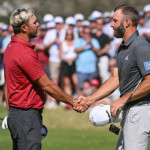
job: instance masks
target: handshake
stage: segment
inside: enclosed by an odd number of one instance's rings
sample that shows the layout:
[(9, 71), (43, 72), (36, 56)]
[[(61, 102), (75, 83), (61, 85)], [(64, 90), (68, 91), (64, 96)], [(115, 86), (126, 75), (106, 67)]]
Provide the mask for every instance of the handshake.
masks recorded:
[(89, 108), (91, 104), (88, 98), (88, 97), (81, 96), (79, 97), (74, 99), (73, 102), (73, 109), (76, 111), (81, 113), (84, 112)]

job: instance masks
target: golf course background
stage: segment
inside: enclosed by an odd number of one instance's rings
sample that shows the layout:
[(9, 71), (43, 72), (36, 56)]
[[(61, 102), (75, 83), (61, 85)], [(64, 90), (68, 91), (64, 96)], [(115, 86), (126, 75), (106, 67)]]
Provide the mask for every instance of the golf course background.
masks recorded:
[[(81, 114), (76, 112), (72, 110), (66, 110), (63, 108), (59, 106), (58, 108), (49, 110), (45, 109), (44, 108), (43, 116), (43, 120), (44, 124), (48, 129), (48, 133), (47, 137), (42, 140), (42, 150), (115, 150), (115, 147), (117, 142), (118, 136), (108, 131), (109, 125), (105, 127), (95, 127), (90, 123), (89, 118), (89, 112), (88, 112)], [(0, 150), (12, 150), (12, 143), (9, 131), (0, 129)], [(0, 107), (0, 117), (4, 118), (7, 114), (7, 111), (5, 107), (1, 106)], [(116, 125), (119, 126), (119, 124)], [(0, 123), (1, 124), (2, 120)]]

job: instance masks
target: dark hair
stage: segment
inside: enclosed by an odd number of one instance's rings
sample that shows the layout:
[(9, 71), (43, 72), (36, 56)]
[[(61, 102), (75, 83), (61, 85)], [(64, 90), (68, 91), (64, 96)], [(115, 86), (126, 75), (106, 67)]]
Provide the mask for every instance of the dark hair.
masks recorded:
[(124, 19), (130, 19), (132, 21), (132, 25), (135, 26), (139, 25), (138, 24), (139, 18), (139, 14), (137, 10), (133, 7), (129, 6), (125, 4), (124, 5), (120, 5), (115, 8), (114, 11), (114, 12), (120, 9), (121, 9), (123, 17), (121, 18)]

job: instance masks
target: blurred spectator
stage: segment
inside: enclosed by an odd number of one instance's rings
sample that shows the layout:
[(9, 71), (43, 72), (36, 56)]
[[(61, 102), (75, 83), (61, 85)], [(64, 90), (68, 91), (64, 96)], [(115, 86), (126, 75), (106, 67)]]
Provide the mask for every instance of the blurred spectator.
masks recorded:
[(143, 29), (142, 34), (143, 38), (144, 36), (145, 38), (149, 43), (150, 41), (150, 4), (148, 4), (144, 7), (145, 17), (145, 29)]
[(97, 32), (94, 34), (92, 34), (93, 37), (97, 39), (101, 47), (101, 49), (98, 53), (99, 58), (98, 59), (98, 66), (99, 76), (101, 80), (102, 84), (103, 83), (108, 79), (110, 75), (109, 68), (109, 58), (108, 53), (107, 53), (110, 47), (110, 39), (107, 35), (103, 33), (104, 20), (101, 16), (100, 18), (97, 18), (96, 21), (96, 26)]
[(77, 13), (76, 15), (75, 13), (74, 19), (75, 17), (76, 25), (77, 28), (82, 26), (82, 22), (84, 21), (84, 17), (83, 14), (79, 13)]
[(77, 77), (75, 73), (75, 62), (77, 55), (75, 52), (74, 41), (73, 31), (70, 29), (69, 28), (66, 32), (66, 36), (64, 41), (62, 41), (60, 46), (59, 53), (60, 58), (61, 62), (61, 79), (64, 91), (68, 94), (71, 95), (73, 94), (72, 88), (73, 88), (71, 85), (71, 79), (75, 88), (76, 92), (78, 92), (78, 88), (77, 86), (78, 82)]
[(11, 40), (11, 37), (9, 33), (9, 29), (8, 31), (9, 28), (7, 24), (3, 24), (1, 28), (2, 32), (2, 46), (0, 50), (0, 103), (3, 103), (3, 98), (7, 99), (6, 89), (5, 80), (4, 73), (3, 58), (4, 53), (7, 46)]
[(100, 11), (96, 10), (94, 10), (91, 14), (88, 19), (89, 19), (91, 27), (91, 33), (96, 34), (97, 30), (97, 28), (96, 19), (99, 18), (103, 17), (103, 15)]
[(45, 36), (47, 31), (47, 28), (45, 24), (41, 24), (40, 28), (39, 29), (37, 38), (32, 42), (35, 44), (35, 51), (37, 52), (38, 60), (41, 62), (43, 70), (44, 70), (48, 77), (50, 77), (49, 64), (49, 57), (48, 48), (46, 48), (43, 42)]
[(10, 24), (8, 28), (10, 29), (8, 29), (9, 31), (10, 36), (13, 36), (14, 35), (13, 28)]
[(118, 38), (113, 38), (110, 43), (110, 48), (108, 52), (110, 59), (111, 60), (112, 59), (116, 59), (116, 57), (117, 51), (122, 41), (121, 37), (120, 39)]
[[(108, 14), (107, 14), (107, 18), (108, 19), (107, 22), (105, 22), (105, 25), (104, 24), (103, 31), (107, 36), (109, 36), (109, 38), (112, 40), (113, 39), (113, 29), (111, 28), (112, 16), (113, 16), (113, 12), (110, 13)], [(106, 14), (105, 15), (106, 15)], [(109, 18), (109, 19), (108, 18)]]
[(80, 37), (82, 37), (82, 30), (83, 32), (82, 25), (83, 20), (84, 22), (84, 18), (83, 14), (79, 13), (77, 13), (76, 15), (75, 13), (74, 19), (75, 17), (76, 24), (75, 33), (76, 31), (78, 35), (78, 39)]
[(54, 20), (56, 24), (57, 37), (61, 40), (64, 40), (65, 38), (65, 33), (66, 35), (65, 31), (66, 33), (64, 26), (64, 19), (60, 16), (56, 16)]
[(92, 90), (91, 85), (89, 81), (90, 80), (85, 80), (83, 83), (83, 87), (82, 94), (83, 96), (87, 96), (91, 94), (92, 94), (93, 91)]
[(43, 18), (43, 22), (46, 24), (54, 20), (54, 16), (51, 14), (45, 14)]
[(150, 4), (148, 4), (144, 7), (145, 17), (145, 26), (149, 28), (150, 28)]
[(65, 22), (67, 26), (67, 29), (69, 29), (73, 30), (74, 38), (75, 40), (78, 39), (78, 34), (76, 26), (76, 21), (74, 17), (70, 16), (66, 18)]
[(88, 17), (89, 23), (90, 21), (91, 33), (95, 34), (93, 33), (96, 33), (96, 22), (95, 18), (91, 15)]
[(46, 34), (43, 41), (45, 45), (49, 45), (49, 59), (50, 73), (50, 77), (54, 83), (58, 84), (59, 77), (60, 71), (60, 66), (59, 51), (60, 40), (58, 36), (57, 31), (55, 27), (55, 23), (53, 22), (51, 22), (46, 25), (50, 28), (49, 29)]
[(95, 78), (91, 80), (90, 83), (91, 85), (92, 93), (96, 91), (99, 87), (100, 85), (100, 81), (97, 79)]
[(76, 65), (76, 69), (78, 80), (78, 86), (81, 91), (83, 88), (83, 82), (86, 80), (90, 81), (92, 79), (96, 77), (97, 77), (97, 65), (96, 67), (97, 61), (97, 57), (96, 53), (100, 50), (100, 46), (97, 40), (91, 37), (90, 23), (87, 21), (83, 21), (82, 25), (83, 27), (83, 37), (80, 38), (76, 40), (75, 45), (75, 51), (77, 54)]

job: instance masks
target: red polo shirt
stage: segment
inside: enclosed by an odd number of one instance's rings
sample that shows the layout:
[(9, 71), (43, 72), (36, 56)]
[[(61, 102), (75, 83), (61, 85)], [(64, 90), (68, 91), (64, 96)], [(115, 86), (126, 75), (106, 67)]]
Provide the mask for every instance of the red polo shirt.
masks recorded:
[(8, 97), (9, 107), (16, 107), (26, 109), (30, 108), (41, 109), (44, 107), (44, 103), (45, 99), (44, 96), (44, 92), (34, 81), (45, 75), (45, 72), (44, 72), (40, 63), (37, 58), (36, 52), (34, 50), (34, 45), (22, 39), (12, 36), (11, 41), (8, 45), (4, 54), (4, 66), (6, 79), (7, 89), (7, 93)]

